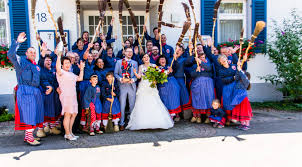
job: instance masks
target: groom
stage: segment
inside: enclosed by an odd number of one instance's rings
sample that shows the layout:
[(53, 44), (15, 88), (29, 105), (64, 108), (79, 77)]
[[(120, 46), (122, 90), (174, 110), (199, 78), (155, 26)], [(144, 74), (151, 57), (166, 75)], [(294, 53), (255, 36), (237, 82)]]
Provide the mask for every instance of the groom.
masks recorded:
[[(125, 111), (127, 96), (128, 96), (129, 101), (130, 113), (133, 109), (135, 104), (136, 94), (136, 83), (135, 83), (137, 79), (135, 75), (134, 76), (133, 68), (138, 69), (138, 64), (136, 61), (132, 60), (131, 59), (133, 55), (133, 50), (130, 48), (126, 48), (125, 51), (125, 58), (121, 60), (118, 60), (115, 67), (114, 74), (115, 78), (118, 80), (120, 91), (119, 101), (120, 100), (121, 111), (120, 130), (122, 131), (124, 130), (125, 120)], [(129, 73), (130, 75), (125, 75), (125, 71), (127, 74)]]

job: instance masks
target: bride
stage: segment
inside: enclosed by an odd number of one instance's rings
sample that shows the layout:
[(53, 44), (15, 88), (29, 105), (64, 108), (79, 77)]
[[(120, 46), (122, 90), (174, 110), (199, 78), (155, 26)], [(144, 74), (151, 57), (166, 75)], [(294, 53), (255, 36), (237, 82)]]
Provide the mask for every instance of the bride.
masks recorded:
[(150, 58), (148, 54), (145, 54), (142, 59), (144, 64), (139, 66), (139, 74), (134, 68), (134, 73), (138, 79), (142, 78), (141, 79), (136, 95), (136, 100), (134, 108), (130, 115), (130, 119), (128, 125), (126, 129), (132, 130), (149, 129), (168, 129), (173, 127), (174, 123), (170, 116), (168, 111), (162, 102), (159, 95), (157, 88), (151, 88), (148, 80), (143, 79), (144, 74), (147, 70), (149, 66), (156, 66), (150, 63)]

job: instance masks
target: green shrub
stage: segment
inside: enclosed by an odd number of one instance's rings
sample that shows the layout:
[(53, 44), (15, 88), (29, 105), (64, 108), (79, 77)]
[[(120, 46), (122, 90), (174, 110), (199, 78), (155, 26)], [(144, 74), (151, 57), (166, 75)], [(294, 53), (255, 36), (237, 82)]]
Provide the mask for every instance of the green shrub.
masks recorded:
[(294, 9), (291, 13), (291, 17), (287, 17), (287, 18), (283, 20), (282, 24), (278, 23), (274, 20), (274, 26), (273, 34), (271, 38), (269, 38), (273, 40), (267, 42), (267, 54), (270, 60), (276, 65), (277, 75), (268, 75), (260, 78), (275, 85), (282, 87), (278, 90), (282, 91), (285, 96), (288, 97), (288, 100), (301, 101), (302, 91), (302, 17), (298, 16)]

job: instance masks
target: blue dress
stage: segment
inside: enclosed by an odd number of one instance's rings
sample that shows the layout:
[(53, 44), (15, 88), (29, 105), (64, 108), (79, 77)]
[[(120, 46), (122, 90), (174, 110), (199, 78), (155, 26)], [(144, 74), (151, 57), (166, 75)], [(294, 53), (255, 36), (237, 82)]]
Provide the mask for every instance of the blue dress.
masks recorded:
[[(104, 99), (103, 104), (102, 116), (102, 120), (108, 120), (108, 118), (110, 111), (111, 102), (106, 99), (108, 98), (112, 98), (111, 91), (112, 93), (112, 85), (109, 84), (108, 81), (104, 81), (102, 85), (102, 95)], [(114, 100), (112, 106), (112, 119), (118, 119), (122, 116), (121, 115), (120, 103), (118, 99), (120, 91), (119, 92), (119, 88), (117, 82), (115, 82), (114, 85), (113, 91), (116, 95), (114, 98)]]
[(176, 60), (174, 62), (175, 67), (175, 71), (173, 71), (173, 74), (178, 83), (180, 87), (180, 99), (181, 105), (183, 110), (186, 110), (191, 108), (190, 100), (190, 96), (187, 88), (185, 82), (185, 74), (184, 72), (186, 64), (187, 59), (190, 57), (186, 58), (182, 56), (183, 57), (180, 57)]
[(209, 60), (200, 64), (201, 70), (201, 72), (196, 72), (197, 66), (196, 62), (195, 61), (192, 56), (193, 62), (194, 64), (192, 68), (191, 75), (193, 79), (191, 86), (192, 106), (195, 109), (202, 110), (206, 110), (211, 108), (212, 101), (213, 101), (215, 97), (214, 92), (214, 83), (212, 77), (212, 69), (213, 71), (212, 65)]
[[(168, 82), (166, 82), (163, 84), (157, 84), (157, 87), (159, 91), (159, 95), (162, 101), (169, 111), (170, 114), (174, 114), (179, 113), (181, 112), (180, 99), (180, 86), (179, 86), (177, 81), (172, 74), (169, 74), (168, 78)], [(165, 67), (161, 67), (159, 68), (167, 70), (168, 68), (166, 65)]]
[(210, 121), (216, 123), (220, 124), (220, 125), (224, 126), (226, 120), (225, 118), (226, 114), (221, 108), (215, 109), (211, 108), (210, 113), (211, 111), (211, 115), (209, 117)]
[[(56, 73), (54, 69), (50, 69), (42, 68), (41, 71), (40, 80), (41, 85), (40, 88), (43, 96), (44, 104), (44, 118), (46, 122), (56, 123), (54, 122), (57, 121), (61, 113), (62, 108), (61, 105), (59, 98), (59, 96), (56, 90), (59, 86), (56, 77)], [(46, 86), (50, 86), (53, 88), (52, 92), (48, 95), (45, 94), (46, 90), (47, 90)]]
[(16, 93), (17, 107), (16, 111), (16, 115), (19, 114), (20, 118), (19, 120), (16, 119), (16, 125), (15, 130), (23, 130), (30, 129), (40, 123), (43, 123), (44, 119), (44, 110), (43, 97), (39, 88), (40, 84), (40, 67), (34, 64), (24, 56), (23, 56), (18, 60), (16, 52), (20, 44), (16, 41), (13, 41), (10, 49), (7, 54), (14, 67), (16, 71), (16, 75), (18, 84), (18, 89)]

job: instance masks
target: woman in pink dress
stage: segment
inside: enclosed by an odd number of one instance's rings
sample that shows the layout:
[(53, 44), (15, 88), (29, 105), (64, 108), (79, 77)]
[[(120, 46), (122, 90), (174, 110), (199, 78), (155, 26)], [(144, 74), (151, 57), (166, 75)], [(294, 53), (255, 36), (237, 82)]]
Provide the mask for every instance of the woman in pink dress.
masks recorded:
[(69, 70), (71, 66), (71, 61), (70, 59), (66, 57), (62, 57), (62, 60), (61, 57), (62, 53), (59, 53), (57, 58), (56, 67), (57, 72), (56, 72), (60, 90), (60, 99), (62, 106), (62, 110), (61, 114), (64, 115), (63, 126), (64, 124), (65, 134), (64, 138), (68, 140), (76, 140), (79, 136), (75, 136), (72, 132), (72, 127), (75, 119), (78, 112), (78, 107), (76, 89), (76, 82), (78, 81), (82, 81), (83, 79), (83, 70), (85, 66), (85, 65), (82, 61), (80, 64), (80, 72), (79, 76), (76, 75), (71, 72), (69, 72)]

